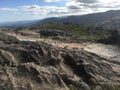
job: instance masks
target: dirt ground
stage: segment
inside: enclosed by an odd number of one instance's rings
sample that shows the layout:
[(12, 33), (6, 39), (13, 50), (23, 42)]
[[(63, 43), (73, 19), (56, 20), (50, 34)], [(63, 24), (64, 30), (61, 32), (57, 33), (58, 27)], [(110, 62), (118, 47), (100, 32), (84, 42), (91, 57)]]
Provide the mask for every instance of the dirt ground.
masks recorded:
[(62, 48), (73, 49), (83, 49), (87, 51), (98, 55), (102, 57), (109, 58), (107, 59), (114, 58), (118, 58), (120, 55), (120, 51), (118, 47), (117, 46), (109, 45), (102, 44), (96, 43), (98, 44), (94, 43), (89, 43), (91, 42), (85, 43), (66, 43), (59, 41), (54, 40), (46, 38), (40, 38), (39, 36), (37, 37), (34, 36), (36, 35), (37, 36), (38, 34), (37, 32), (35, 35), (35, 32), (32, 34), (32, 31), (30, 35), (24, 35), (12, 33), (7, 33), (7, 34), (15, 37), (21, 41), (26, 41), (37, 42), (42, 41), (54, 46)]

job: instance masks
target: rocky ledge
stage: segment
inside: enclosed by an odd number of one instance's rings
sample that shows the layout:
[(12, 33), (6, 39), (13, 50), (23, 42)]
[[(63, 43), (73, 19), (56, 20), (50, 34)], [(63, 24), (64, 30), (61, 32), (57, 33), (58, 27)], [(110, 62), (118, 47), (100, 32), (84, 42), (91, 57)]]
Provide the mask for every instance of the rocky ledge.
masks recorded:
[[(101, 44), (90, 44), (78, 49), (70, 49), (58, 47), (54, 46), (42, 41), (37, 42), (27, 41), (21, 41), (16, 38), (10, 37), (8, 34), (8, 36), (4, 38), (0, 38), (1, 39), (0, 43), (0, 90), (120, 90), (120, 49), (118, 46)], [(12, 40), (9, 43), (5, 40)], [(13, 39), (13, 41), (17, 41), (16, 42), (12, 42)], [(0, 34), (4, 36), (6, 35)]]

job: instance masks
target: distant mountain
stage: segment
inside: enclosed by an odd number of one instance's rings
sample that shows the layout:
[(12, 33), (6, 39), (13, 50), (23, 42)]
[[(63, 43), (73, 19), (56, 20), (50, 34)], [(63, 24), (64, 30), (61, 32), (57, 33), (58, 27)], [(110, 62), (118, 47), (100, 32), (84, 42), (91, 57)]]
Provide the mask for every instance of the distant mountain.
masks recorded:
[(120, 29), (120, 10), (113, 10), (109, 11), (100, 13), (95, 13), (91, 14), (83, 15), (70, 16), (62, 18), (56, 18), (52, 17), (54, 18), (49, 18), (41, 20), (39, 23), (47, 23), (51, 22), (53, 23), (57, 22), (68, 23), (79, 24), (86, 25), (99, 26), (104, 27), (110, 29)]
[(27, 21), (20, 21), (12, 22), (0, 23), (0, 27), (7, 27), (5, 28), (9, 27), (7, 28), (12, 27), (22, 27), (32, 25), (38, 24), (36, 23), (40, 20), (29, 20)]
[(0, 24), (0, 27), (11, 27), (26, 26), (39, 24), (50, 23), (56, 23), (54, 22), (63, 23), (67, 23), (80, 24), (89, 26), (90, 25), (99, 26), (110, 29), (120, 29), (120, 10), (112, 10), (110, 11), (98, 13), (89, 14), (85, 15), (77, 15), (73, 16), (61, 17), (56, 17), (48, 18), (40, 20), (26, 21), (14, 22), (10, 23), (6, 23)]

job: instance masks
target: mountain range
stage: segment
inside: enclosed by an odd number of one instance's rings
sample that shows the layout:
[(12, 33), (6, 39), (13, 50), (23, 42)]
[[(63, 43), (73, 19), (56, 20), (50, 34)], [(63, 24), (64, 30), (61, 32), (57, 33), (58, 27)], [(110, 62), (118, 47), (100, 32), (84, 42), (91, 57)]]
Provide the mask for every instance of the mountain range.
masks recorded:
[(7, 23), (2, 23), (1, 22), (0, 27), (17, 27), (26, 26), (39, 24), (52, 23), (65, 23), (80, 24), (90, 26), (99, 26), (110, 29), (119, 29), (120, 27), (120, 10), (112, 10), (105, 12), (95, 13), (83, 15), (76, 15), (64, 17), (55, 17), (47, 18), (40, 20), (23, 21), (15, 22), (9, 23), (11, 22)]

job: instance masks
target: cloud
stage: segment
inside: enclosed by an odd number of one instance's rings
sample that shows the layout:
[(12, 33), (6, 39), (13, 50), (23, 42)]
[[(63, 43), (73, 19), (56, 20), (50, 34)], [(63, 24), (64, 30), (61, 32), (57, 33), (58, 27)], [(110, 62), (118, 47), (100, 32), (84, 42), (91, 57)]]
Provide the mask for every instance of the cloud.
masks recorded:
[(86, 3), (97, 3), (99, 1), (95, 0), (75, 0), (75, 2)]
[(23, 12), (30, 13), (32, 15), (45, 15), (47, 11), (45, 11), (45, 8), (35, 5), (31, 5), (33, 6), (22, 6), (21, 9)]
[(22, 6), (21, 9), (23, 11), (31, 14), (32, 15), (47, 15), (45, 16), (49, 15), (53, 15), (62, 14), (65, 13), (63, 14), (68, 13), (70, 12), (68, 10), (67, 7), (63, 7), (49, 6), (43, 6), (33, 5), (31, 6)]
[(3, 12), (13, 12), (18, 11), (18, 9), (12, 8), (0, 8), (0, 11)]
[(24, 14), (28, 14), (41, 17), (46, 17), (53, 16), (51, 17), (58, 16), (73, 15), (87, 14), (88, 13), (100, 12), (108, 10), (116, 9), (120, 9), (120, 2), (117, 0), (106, 1), (104, 0), (42, 0), (46, 2), (51, 2), (58, 1), (60, 2), (65, 1), (64, 3), (66, 4), (62, 6), (58, 6), (50, 5), (52, 6), (42, 5), (43, 6), (37, 5), (33, 5), (23, 6), (15, 8), (0, 8), (0, 13), (1, 11), (4, 12), (19, 12), (19, 14), (23, 12)]
[(66, 6), (67, 8), (72, 10), (73, 11), (80, 12), (85, 10), (85, 12), (87, 11), (90, 12), (94, 12), (92, 13), (96, 12), (100, 12), (109, 10), (113, 10), (120, 9), (120, 4), (119, 0), (68, 0), (70, 1), (66, 2)]
[(60, 0), (58, 0), (42, 0), (45, 2), (56, 2)]

